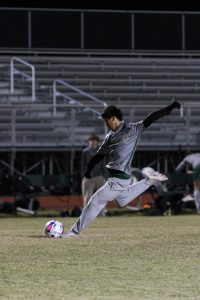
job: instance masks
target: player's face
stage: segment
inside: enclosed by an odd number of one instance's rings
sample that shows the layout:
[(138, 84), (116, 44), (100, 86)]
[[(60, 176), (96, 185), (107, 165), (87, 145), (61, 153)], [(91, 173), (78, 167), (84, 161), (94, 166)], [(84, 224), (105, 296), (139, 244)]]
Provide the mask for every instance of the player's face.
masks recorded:
[(105, 118), (104, 120), (106, 124), (109, 129), (114, 130), (116, 129), (115, 118), (116, 117), (112, 117), (110, 118)]

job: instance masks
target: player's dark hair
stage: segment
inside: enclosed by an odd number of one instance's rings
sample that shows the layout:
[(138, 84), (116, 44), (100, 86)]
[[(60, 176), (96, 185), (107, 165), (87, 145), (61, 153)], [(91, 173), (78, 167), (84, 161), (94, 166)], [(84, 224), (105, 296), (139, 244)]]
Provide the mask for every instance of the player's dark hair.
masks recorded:
[(108, 118), (108, 119), (114, 116), (119, 120), (121, 121), (123, 119), (123, 115), (121, 110), (115, 106), (113, 105), (106, 107), (102, 114), (101, 115), (103, 119)]

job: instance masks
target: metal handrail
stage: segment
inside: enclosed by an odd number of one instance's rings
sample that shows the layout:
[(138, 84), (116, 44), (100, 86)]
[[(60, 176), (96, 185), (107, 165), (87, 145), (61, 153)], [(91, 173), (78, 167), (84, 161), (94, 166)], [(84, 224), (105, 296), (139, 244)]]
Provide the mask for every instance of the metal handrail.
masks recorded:
[[(99, 104), (106, 108), (107, 104), (107, 103), (102, 101), (95, 97), (69, 84), (64, 81), (59, 79), (55, 79), (53, 82), (53, 116), (57, 115), (56, 114), (57, 108), (57, 97), (58, 95), (63, 97), (68, 100), (70, 104), (79, 104), (77, 105), (85, 108), (85, 111), (90, 111), (98, 115), (98, 116), (102, 115), (97, 110), (89, 106), (84, 104), (80, 101), (76, 100), (69, 96), (65, 94), (58, 91), (57, 92), (56, 84), (58, 83), (66, 87), (71, 89), (79, 94), (80, 94), (94, 101), (94, 102)], [(107, 127), (105, 123), (104, 128), (105, 135), (107, 132)]]
[[(122, 14), (126, 16), (128, 21), (131, 17), (130, 27), (130, 31), (127, 37), (131, 42), (131, 50), (135, 49), (135, 36), (138, 34), (135, 34), (135, 30), (139, 30), (134, 25), (135, 16), (142, 14), (149, 15), (154, 15), (154, 14), (162, 16), (164, 14), (168, 14), (169, 17), (174, 15), (181, 19), (181, 26), (178, 34), (181, 40), (181, 50), (185, 51), (187, 47), (186, 46), (187, 26), (186, 17), (191, 16), (199, 16), (200, 12), (194, 11), (189, 11), (183, 10), (177, 11), (161, 10), (163, 11), (149, 10), (151, 11), (143, 10), (144, 11), (138, 10), (109, 10), (103, 9), (99, 10), (93, 9), (81, 9), (53, 8), (55, 9), (49, 8), (30, 8), (26, 7), (22, 8), (12, 7), (1, 7), (0, 11), (11, 11), (15, 12), (19, 11), (25, 13), (27, 16), (27, 20), (28, 20), (26, 29), (28, 33), (27, 45), (27, 49), (30, 51), (32, 48), (32, 44), (33, 44), (32, 40), (33, 33), (35, 28), (32, 23), (31, 20), (32, 13), (39, 12), (37, 11), (44, 12), (52, 12), (61, 13), (65, 12), (70, 13), (76, 13), (80, 15), (81, 20), (81, 24), (79, 33), (77, 36), (79, 39), (81, 50), (85, 49), (85, 35), (85, 31), (87, 37), (87, 31), (83, 30), (88, 26), (85, 26), (85, 15), (88, 13), (97, 13), (101, 14), (102, 13), (111, 14), (115, 13), (116, 14)], [(142, 33), (138, 33), (142, 36), (143, 37)], [(166, 53), (168, 50), (166, 48)], [(170, 30), (169, 33), (170, 36)]]
[(0, 54), (22, 55), (26, 55), (28, 50), (29, 54), (38, 56), (43, 55), (72, 55), (92, 57), (97, 55), (114, 57), (118, 58), (119, 54), (122, 57), (160, 57), (169, 58), (173, 57), (184, 58), (195, 58), (200, 56), (199, 50), (155, 50), (125, 49), (121, 50), (117, 49), (111, 49), (113, 50), (105, 49), (88, 49), (86, 48), (82, 49), (52, 48), (37, 48), (33, 47), (30, 49), (27, 47), (22, 48), (16, 47), (11, 48), (5, 47), (0, 47)]
[[(11, 94), (14, 93), (14, 74), (20, 74), (26, 78), (31, 79), (32, 83), (32, 101), (35, 101), (35, 67), (31, 64), (17, 57), (12, 57), (10, 63), (10, 90)], [(23, 72), (15, 68), (14, 67), (14, 61), (17, 61), (24, 65), (25, 65), (31, 68), (31, 77), (30, 75)]]
[(97, 114), (98, 115), (100, 115), (100, 113), (96, 110), (86, 105), (81, 102), (70, 97), (65, 94), (58, 91), (56, 87), (56, 84), (59, 83), (64, 86), (71, 89), (79, 94), (83, 95), (87, 98), (89, 98), (95, 102), (102, 105), (104, 107), (108, 106), (107, 105), (107, 103), (102, 101), (95, 97), (69, 84), (62, 80), (56, 79), (53, 82), (53, 113), (54, 117), (56, 115), (57, 107), (57, 96), (61, 96), (69, 100), (72, 105), (74, 103), (80, 105), (78, 106), (86, 107), (84, 108), (88, 111), (91, 111)]

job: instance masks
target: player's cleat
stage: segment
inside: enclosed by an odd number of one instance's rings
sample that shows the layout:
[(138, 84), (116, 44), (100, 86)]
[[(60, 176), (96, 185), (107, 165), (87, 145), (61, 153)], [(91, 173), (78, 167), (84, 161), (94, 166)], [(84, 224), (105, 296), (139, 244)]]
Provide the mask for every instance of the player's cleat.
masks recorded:
[(63, 233), (62, 238), (77, 238), (79, 235), (72, 231), (70, 231), (66, 233)]
[(166, 175), (156, 172), (150, 175), (149, 176), (149, 180), (154, 181), (152, 182), (157, 182), (161, 181), (161, 182), (169, 180), (168, 179), (168, 177)]

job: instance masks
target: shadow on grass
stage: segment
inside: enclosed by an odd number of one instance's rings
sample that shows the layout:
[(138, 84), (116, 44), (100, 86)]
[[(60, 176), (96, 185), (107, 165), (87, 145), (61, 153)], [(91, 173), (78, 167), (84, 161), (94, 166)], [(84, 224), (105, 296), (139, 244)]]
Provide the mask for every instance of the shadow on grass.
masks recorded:
[(39, 238), (44, 239), (50, 239), (44, 235), (22, 235), (18, 234), (14, 235), (10, 234), (2, 234), (4, 235), (1, 234), (0, 236), (3, 237), (3, 236), (10, 237), (22, 237), (27, 238), (25, 237), (30, 238), (34, 238), (41, 239)]
[(33, 238), (42, 239), (40, 238), (45, 239), (50, 239), (44, 235), (27, 235), (26, 237), (31, 238)]

